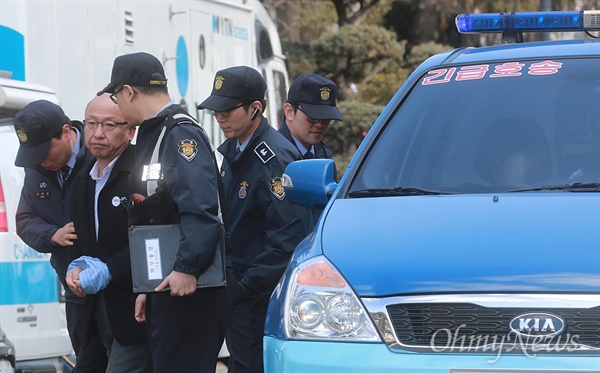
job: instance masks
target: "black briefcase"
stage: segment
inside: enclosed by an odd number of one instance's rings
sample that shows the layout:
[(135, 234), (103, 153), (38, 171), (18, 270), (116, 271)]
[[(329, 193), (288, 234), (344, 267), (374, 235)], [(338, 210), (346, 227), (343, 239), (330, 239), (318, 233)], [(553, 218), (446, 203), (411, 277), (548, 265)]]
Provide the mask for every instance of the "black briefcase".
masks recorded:
[[(152, 225), (130, 226), (129, 231), (129, 241), (133, 286), (134, 293), (141, 293), (154, 292), (154, 290), (172, 270), (175, 262), (180, 240), (180, 224), (170, 224), (168, 225)], [(214, 256), (210, 265), (198, 278), (197, 288), (220, 287), (226, 286), (225, 271), (225, 245), (224, 230), (222, 229), (218, 238)]]

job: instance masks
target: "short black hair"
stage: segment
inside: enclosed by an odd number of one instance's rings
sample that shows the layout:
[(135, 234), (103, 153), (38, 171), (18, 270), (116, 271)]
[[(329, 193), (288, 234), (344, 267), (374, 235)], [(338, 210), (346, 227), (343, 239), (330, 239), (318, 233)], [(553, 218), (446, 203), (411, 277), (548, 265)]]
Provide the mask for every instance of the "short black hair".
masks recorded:
[(168, 90), (167, 86), (135, 86), (134, 88), (139, 92), (145, 95), (152, 96), (152, 95), (161, 93), (164, 94), (168, 94)]
[(267, 104), (266, 100), (262, 99), (255, 99), (257, 100), (251, 99), (253, 100), (244, 100), (243, 99), (242, 104), (245, 110), (247, 110), (253, 102), (258, 101), (261, 103), (262, 107), (262, 112), (264, 113), (267, 106)]
[(299, 109), (300, 103), (298, 101), (294, 100), (291, 100), (289, 99), (285, 102), (288, 103), (293, 107), (295, 113)]
[[(52, 137), (58, 139), (60, 139), (62, 136), (62, 131), (63, 133), (64, 124)], [(71, 129), (72, 127), (70, 123), (69, 124), (69, 128)]]

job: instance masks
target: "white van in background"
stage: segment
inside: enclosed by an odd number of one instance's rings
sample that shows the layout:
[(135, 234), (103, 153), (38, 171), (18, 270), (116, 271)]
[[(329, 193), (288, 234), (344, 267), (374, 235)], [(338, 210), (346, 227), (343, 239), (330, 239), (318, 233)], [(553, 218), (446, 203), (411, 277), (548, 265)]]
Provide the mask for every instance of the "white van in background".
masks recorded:
[(202, 124), (214, 145), (218, 145), (225, 139), (217, 123), (207, 111), (196, 111), (196, 106), (210, 95), (215, 73), (224, 68), (239, 65), (250, 66), (261, 72), (267, 83), (267, 111), (265, 115), (273, 126), (278, 126), (278, 114), (285, 101), (289, 81), (285, 61), (276, 27), (259, 0), (168, 0), (162, 1), (106, 0), (84, 1), (43, 1), (21, 0), (0, 2), (0, 70), (12, 72), (11, 79), (43, 84), (55, 91), (67, 116), (72, 119), (83, 119), (84, 109), (91, 98), (109, 82), (114, 58), (120, 55), (140, 51), (151, 53), (163, 63), (168, 81), (169, 92), (173, 101), (182, 105)]
[(13, 125), (13, 119), (16, 111), (34, 100), (44, 99), (59, 104), (58, 99), (52, 90), (43, 86), (23, 82), (0, 78), (0, 373), (11, 372), (37, 372), (62, 371), (70, 365), (72, 349), (66, 325), (64, 302), (58, 277), (49, 262), (50, 254), (39, 253), (24, 243), (16, 234), (15, 215), (23, 183), (24, 173), (23, 169), (15, 166), (14, 161), (19, 145)]

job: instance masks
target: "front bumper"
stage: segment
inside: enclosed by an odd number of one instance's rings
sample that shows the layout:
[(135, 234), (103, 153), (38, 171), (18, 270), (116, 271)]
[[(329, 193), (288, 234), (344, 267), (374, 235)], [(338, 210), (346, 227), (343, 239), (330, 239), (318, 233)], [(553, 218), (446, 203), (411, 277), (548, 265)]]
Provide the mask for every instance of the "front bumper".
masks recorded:
[(306, 341), (285, 341), (265, 335), (264, 340), (264, 360), (265, 372), (281, 373), (296, 372), (308, 373), (323, 372), (338, 372), (351, 373), (356, 372), (400, 373), (404, 372), (449, 373), (467, 372), (472, 373), (526, 373), (530, 371), (537, 373), (570, 372), (568, 373), (600, 372), (600, 355), (550, 354), (546, 353), (527, 356), (522, 354), (465, 354), (397, 352), (391, 351), (385, 344)]

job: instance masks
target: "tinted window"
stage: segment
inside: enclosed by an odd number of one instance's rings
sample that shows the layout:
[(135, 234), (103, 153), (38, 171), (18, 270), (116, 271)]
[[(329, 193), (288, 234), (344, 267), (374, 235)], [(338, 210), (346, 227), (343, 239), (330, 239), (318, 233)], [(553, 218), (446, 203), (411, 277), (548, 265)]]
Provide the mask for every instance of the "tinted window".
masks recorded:
[(411, 187), (449, 192), (470, 193), (496, 192), (540, 186), (577, 182), (600, 182), (599, 169), (600, 149), (600, 72), (598, 59), (553, 59), (537, 61), (517, 61), (508, 63), (458, 67), (431, 71), (423, 76), (383, 130), (359, 167), (349, 191), (377, 188)]

